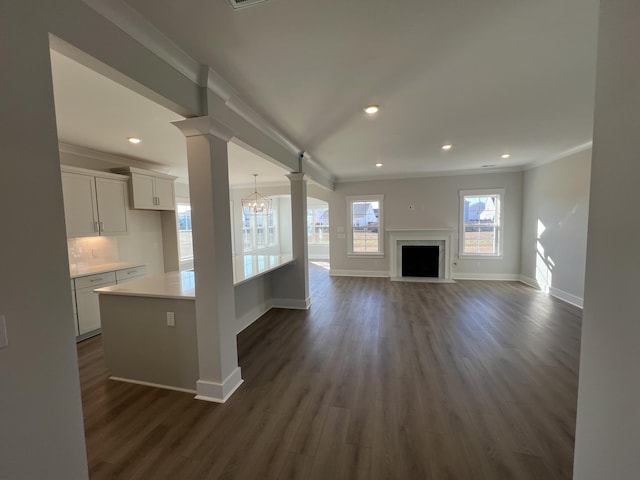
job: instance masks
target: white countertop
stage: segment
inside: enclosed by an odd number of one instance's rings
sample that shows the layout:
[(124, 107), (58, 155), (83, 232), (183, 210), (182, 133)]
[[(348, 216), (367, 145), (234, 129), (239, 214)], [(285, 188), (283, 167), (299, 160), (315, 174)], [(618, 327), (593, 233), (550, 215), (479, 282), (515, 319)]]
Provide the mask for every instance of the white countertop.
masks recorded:
[[(94, 290), (101, 294), (152, 297), (191, 300), (195, 299), (195, 273), (191, 271), (176, 271), (132, 281), (118, 285), (101, 288)], [(254, 255), (234, 256), (233, 262), (234, 278), (234, 286), (293, 262), (292, 254), (287, 255)]]
[(144, 265), (143, 263), (129, 262), (115, 262), (91, 266), (87, 265), (83, 266), (75, 265), (70, 266), (70, 278), (72, 279), (85, 276), (130, 268)]

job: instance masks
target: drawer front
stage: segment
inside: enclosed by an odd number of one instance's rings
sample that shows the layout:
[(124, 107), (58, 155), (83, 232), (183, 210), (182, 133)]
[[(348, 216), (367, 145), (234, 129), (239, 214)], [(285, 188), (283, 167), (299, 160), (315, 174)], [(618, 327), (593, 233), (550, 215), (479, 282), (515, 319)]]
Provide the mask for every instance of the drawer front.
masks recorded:
[(137, 266), (139, 267), (134, 267), (126, 269), (116, 271), (116, 279), (117, 283), (121, 283), (126, 280), (134, 278), (143, 276), (147, 274), (147, 266)]
[(111, 271), (112, 272), (108, 272), (77, 278), (75, 280), (75, 284), (76, 290), (83, 288), (92, 287), (97, 288), (102, 285), (116, 282), (116, 277), (115, 272)]

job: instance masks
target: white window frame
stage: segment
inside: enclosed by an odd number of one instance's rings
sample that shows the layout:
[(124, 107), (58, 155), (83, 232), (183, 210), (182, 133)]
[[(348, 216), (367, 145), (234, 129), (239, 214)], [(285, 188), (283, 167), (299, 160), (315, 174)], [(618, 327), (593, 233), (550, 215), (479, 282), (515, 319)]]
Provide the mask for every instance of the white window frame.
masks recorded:
[[(384, 245), (385, 241), (384, 228), (384, 194), (373, 194), (371, 195), (355, 195), (346, 197), (347, 203), (347, 217), (349, 224), (347, 230), (348, 252), (349, 257), (384, 258)], [(357, 202), (369, 202), (372, 201), (377, 201), (379, 206), (378, 213), (378, 252), (354, 252), (353, 245), (353, 204)]]
[[(491, 188), (487, 189), (459, 190), (459, 258), (465, 258), (503, 259), (504, 233), (505, 188)], [(495, 252), (487, 253), (465, 253), (465, 234), (464, 211), (464, 206), (465, 198), (472, 196), (499, 196), (497, 209), (498, 217), (494, 223), (496, 231), (496, 238), (497, 247)]]
[[(249, 222), (249, 227), (245, 227), (245, 212), (241, 208), (242, 218), (242, 247), (243, 253), (250, 254), (255, 254), (261, 251), (279, 246), (279, 232), (278, 205), (275, 201), (269, 215), (267, 212), (258, 215), (248, 214)], [(257, 220), (257, 216), (261, 216), (263, 221), (263, 233), (264, 245), (258, 245)], [(273, 227), (269, 227), (269, 216), (273, 221)], [(247, 234), (245, 229), (248, 228), (249, 242), (247, 244)], [(273, 235), (269, 232), (273, 228)]]
[[(181, 249), (181, 244), (179, 223), (178, 206), (179, 204), (188, 205), (191, 207), (190, 198), (186, 197), (175, 196), (176, 212), (176, 232), (178, 244), (178, 252), (179, 270), (188, 270), (194, 268), (194, 261), (193, 252), (191, 256), (183, 256)], [(193, 236), (191, 235), (192, 253), (193, 251)]]

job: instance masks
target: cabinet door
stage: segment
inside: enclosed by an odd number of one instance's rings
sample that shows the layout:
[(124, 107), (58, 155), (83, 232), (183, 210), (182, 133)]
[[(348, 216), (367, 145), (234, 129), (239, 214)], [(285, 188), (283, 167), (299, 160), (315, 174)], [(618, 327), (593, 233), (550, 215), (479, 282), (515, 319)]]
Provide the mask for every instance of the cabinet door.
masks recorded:
[(71, 295), (73, 314), (73, 319), (75, 330), (75, 335), (78, 336), (79, 334), (79, 330), (77, 318), (77, 313), (76, 302), (75, 289), (74, 280), (71, 280)]
[(66, 228), (68, 237), (74, 237), (95, 236), (99, 235), (98, 227), (98, 223), (97, 207), (95, 199), (95, 186), (94, 177), (80, 174), (66, 172), (62, 172), (62, 180)]
[(154, 177), (136, 173), (131, 175), (133, 208), (148, 209), (157, 209), (154, 199), (155, 199), (154, 188)]
[(126, 198), (126, 193), (127, 183), (122, 181), (96, 177), (96, 194), (98, 209), (98, 219), (100, 223), (100, 231), (102, 235), (118, 235), (127, 233)]
[(82, 335), (100, 328), (100, 322), (99, 299), (98, 294), (93, 292), (93, 287), (78, 289), (76, 291), (76, 299), (78, 315), (79, 334)]
[(163, 210), (175, 210), (174, 188), (174, 184), (172, 180), (170, 180), (159, 178), (155, 178), (155, 194), (158, 200), (157, 204), (157, 208)]
[(99, 295), (93, 291), (96, 288), (113, 285), (116, 283), (114, 282), (97, 286), (84, 288), (76, 290), (76, 299), (79, 331), (79, 335), (83, 335), (90, 332), (100, 329), (101, 325), (100, 318), (99, 299)]

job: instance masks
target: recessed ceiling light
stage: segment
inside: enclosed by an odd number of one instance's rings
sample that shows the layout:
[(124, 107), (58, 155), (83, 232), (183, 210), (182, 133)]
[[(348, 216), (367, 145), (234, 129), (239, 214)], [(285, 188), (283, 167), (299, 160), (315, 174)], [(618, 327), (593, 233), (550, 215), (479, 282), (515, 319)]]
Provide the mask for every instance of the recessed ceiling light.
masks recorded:
[(378, 112), (379, 110), (379, 106), (375, 105), (369, 105), (371, 106), (367, 106), (364, 110), (366, 114), (372, 115)]
[(141, 139), (139, 138), (134, 137), (130, 137), (129, 136), (128, 141), (133, 144), (137, 144), (141, 143)]
[(379, 168), (383, 166), (383, 163), (379, 162), (374, 165)]
[(441, 149), (447, 151), (451, 149), (453, 145), (451, 144), (446, 144), (442, 145)]
[(511, 155), (508, 153), (504, 153), (506, 154), (502, 154), (501, 157), (502, 159), (506, 159), (510, 158)]

